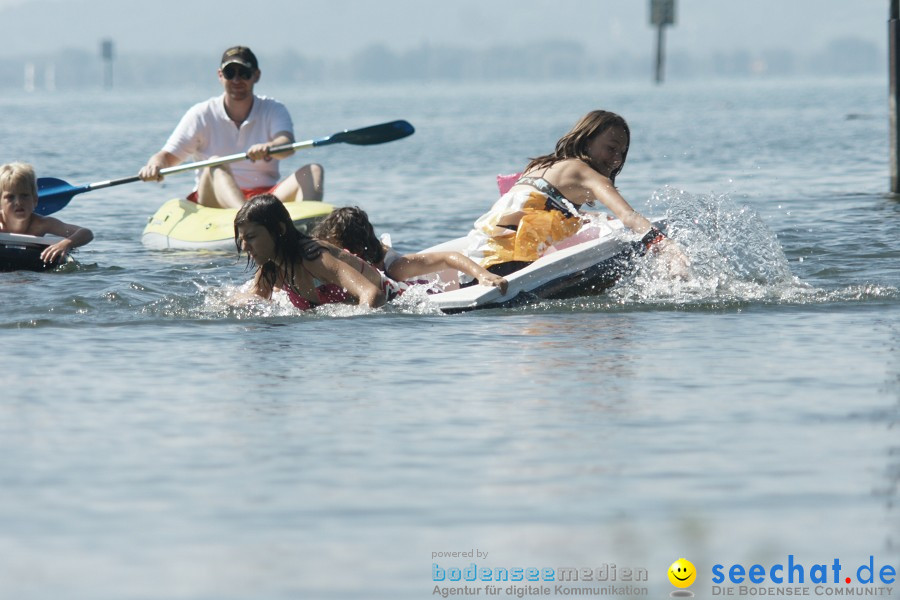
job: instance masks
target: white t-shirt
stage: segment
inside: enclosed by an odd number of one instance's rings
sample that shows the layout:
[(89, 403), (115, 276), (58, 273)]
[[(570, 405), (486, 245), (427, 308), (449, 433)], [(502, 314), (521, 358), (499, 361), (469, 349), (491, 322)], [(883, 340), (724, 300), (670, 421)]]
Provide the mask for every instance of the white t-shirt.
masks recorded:
[[(186, 112), (162, 149), (185, 161), (192, 159), (200, 162), (214, 156), (223, 156), (246, 152), (252, 145), (271, 141), (279, 132), (293, 132), (292, 120), (285, 106), (272, 98), (254, 95), (253, 107), (246, 120), (238, 128), (225, 112), (224, 94), (194, 105)], [(269, 161), (259, 160), (254, 162), (247, 160), (231, 163), (230, 167), (238, 187), (248, 189), (274, 186), (280, 179), (277, 158)]]

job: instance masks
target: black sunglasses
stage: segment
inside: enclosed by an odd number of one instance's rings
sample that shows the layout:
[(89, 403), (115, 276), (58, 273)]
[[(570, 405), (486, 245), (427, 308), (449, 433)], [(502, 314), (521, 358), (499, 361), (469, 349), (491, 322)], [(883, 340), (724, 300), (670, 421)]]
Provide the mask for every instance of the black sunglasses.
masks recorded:
[(250, 80), (253, 76), (253, 70), (247, 67), (241, 65), (237, 65), (232, 63), (225, 66), (222, 70), (223, 77), (227, 80), (231, 80), (237, 77), (244, 80)]

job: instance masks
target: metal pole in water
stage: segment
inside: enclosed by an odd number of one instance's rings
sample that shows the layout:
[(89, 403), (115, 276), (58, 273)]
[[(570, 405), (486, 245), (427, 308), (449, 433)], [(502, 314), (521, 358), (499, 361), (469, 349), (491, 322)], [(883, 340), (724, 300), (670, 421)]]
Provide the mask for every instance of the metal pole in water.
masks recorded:
[(655, 81), (658, 85), (663, 82), (664, 74), (665, 50), (664, 52), (664, 25), (658, 25), (657, 38), (656, 66), (655, 75)]
[(657, 84), (662, 83), (664, 76), (664, 71), (665, 55), (664, 42), (665, 38), (664, 29), (667, 25), (673, 25), (675, 21), (675, 0), (650, 0), (650, 24), (657, 27), (656, 57), (655, 80)]
[(891, 188), (891, 193), (900, 193), (900, 153), (900, 120), (898, 120), (898, 109), (900, 109), (900, 61), (900, 0), (891, 0), (889, 27), (889, 98), (890, 138)]
[(105, 64), (104, 81), (104, 87), (110, 90), (113, 86), (113, 70), (114, 48), (113, 40), (109, 39), (105, 39), (101, 41), (101, 56)]

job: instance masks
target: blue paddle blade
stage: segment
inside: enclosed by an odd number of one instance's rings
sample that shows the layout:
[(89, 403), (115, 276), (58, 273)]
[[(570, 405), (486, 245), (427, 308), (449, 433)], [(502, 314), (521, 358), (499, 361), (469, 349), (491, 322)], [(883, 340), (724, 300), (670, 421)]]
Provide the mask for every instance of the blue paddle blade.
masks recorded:
[(75, 187), (60, 179), (49, 177), (44, 178), (39, 178), (37, 182), (39, 200), (35, 213), (45, 216), (57, 212), (66, 206), (74, 195), (88, 190), (90, 186)]

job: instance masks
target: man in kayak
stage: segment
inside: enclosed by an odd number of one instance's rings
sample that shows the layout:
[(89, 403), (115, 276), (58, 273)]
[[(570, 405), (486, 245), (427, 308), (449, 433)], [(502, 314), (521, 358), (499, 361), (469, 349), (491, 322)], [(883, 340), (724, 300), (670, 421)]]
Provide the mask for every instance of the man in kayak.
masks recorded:
[(269, 155), (268, 148), (294, 142), (292, 120), (285, 106), (274, 99), (254, 94), (253, 89), (261, 75), (256, 56), (249, 48), (242, 46), (228, 48), (223, 54), (217, 75), (225, 93), (190, 107), (162, 149), (151, 157), (138, 174), (143, 181), (162, 181), (160, 170), (180, 164), (189, 158), (200, 161), (216, 157), (246, 152), (250, 160), (201, 169), (198, 173), (194, 190), (187, 199), (209, 207), (239, 208), (248, 198), (261, 193), (272, 193), (283, 202), (298, 200), (322, 200), (324, 171), (321, 165), (307, 163), (281, 182), (277, 160), (289, 156), (292, 151)]

